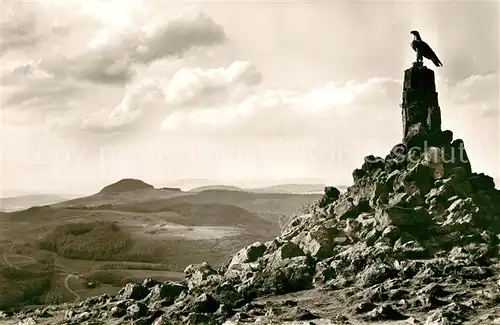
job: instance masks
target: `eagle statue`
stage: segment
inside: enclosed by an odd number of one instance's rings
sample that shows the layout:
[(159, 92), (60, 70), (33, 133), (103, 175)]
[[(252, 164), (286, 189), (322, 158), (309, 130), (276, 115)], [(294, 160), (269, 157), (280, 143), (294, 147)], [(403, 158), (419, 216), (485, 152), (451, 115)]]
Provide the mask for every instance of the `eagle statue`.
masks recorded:
[(438, 67), (444, 66), (443, 65), (435, 53), (427, 43), (422, 40), (420, 35), (418, 31), (413, 30), (409, 33), (414, 35), (414, 39), (411, 44), (412, 49), (417, 53), (417, 62), (422, 62), (424, 57), (430, 60)]

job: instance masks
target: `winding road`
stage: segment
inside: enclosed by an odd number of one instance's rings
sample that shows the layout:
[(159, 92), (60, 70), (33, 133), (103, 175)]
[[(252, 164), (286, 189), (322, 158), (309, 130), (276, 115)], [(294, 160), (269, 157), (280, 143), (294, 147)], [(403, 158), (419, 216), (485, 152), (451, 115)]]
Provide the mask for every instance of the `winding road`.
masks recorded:
[[(73, 302), (78, 302), (80, 299), (80, 295), (71, 288), (69, 284), (69, 281), (71, 277), (76, 277), (77, 279), (79, 275), (75, 274), (76, 272), (68, 274), (64, 280), (64, 286), (66, 290), (75, 296), (75, 301)], [(16, 269), (20, 269), (19, 267), (13, 264), (9, 261), (7, 256), (7, 252), (4, 252), (3, 255), (4, 260), (7, 265), (11, 267)], [(12, 252), (14, 248), (15, 242), (13, 242), (10, 248), (11, 253)], [(59, 267), (64, 271), (66, 268), (58, 264), (54, 264)], [(68, 271), (73, 272), (73, 269)]]
[[(3, 253), (4, 259), (4, 260), (8, 266), (10, 266), (12, 268), (19, 269), (19, 267), (15, 265), (11, 264), (7, 257), (7, 253), (5, 252)], [(12, 252), (14, 248), (15, 243), (13, 240), (11, 247), (10, 246), (10, 251)]]
[(80, 295), (79, 297), (78, 293), (71, 289), (68, 282), (71, 277), (78, 277), (77, 275), (73, 274), (68, 274), (64, 281), (64, 285), (66, 289), (67, 290), (74, 295), (75, 295), (75, 299), (76, 298), (74, 302), (76, 303), (77, 302), (80, 300)]
[(15, 265), (11, 264), (7, 257), (7, 253), (5, 251), (3, 254), (5, 263), (12, 268), (19, 269), (19, 267)]

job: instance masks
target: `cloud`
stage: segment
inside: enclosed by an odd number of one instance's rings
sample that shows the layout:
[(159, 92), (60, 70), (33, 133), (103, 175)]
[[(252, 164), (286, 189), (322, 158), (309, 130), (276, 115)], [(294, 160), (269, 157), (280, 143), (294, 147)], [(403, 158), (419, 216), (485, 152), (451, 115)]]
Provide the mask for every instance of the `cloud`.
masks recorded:
[(89, 31), (98, 26), (95, 21), (90, 24), (93, 28), (89, 30), (89, 19), (84, 19), (81, 15), (75, 14), (75, 11), (69, 11), (64, 7), (42, 1), (31, 1), (27, 2), (19, 1), (0, 2), (2, 15), (1, 19), (0, 50), (2, 55), (12, 52), (23, 57), (38, 53), (39, 48), (59, 42), (69, 36), (71, 32), (75, 32), (75, 27), (79, 26), (80, 29)]
[(499, 77), (497, 73), (491, 73), (487, 74), (480, 74), (472, 75), (454, 85), (445, 85), (445, 89), (449, 94), (452, 104), (473, 113), (487, 117), (493, 117), (498, 116), (500, 110), (499, 105)]
[(201, 108), (197, 110), (185, 111), (181, 110), (173, 112), (162, 123), (162, 128), (166, 131), (188, 133), (213, 133), (220, 134), (230, 133), (234, 135), (242, 134), (259, 136), (276, 135), (298, 135), (325, 134), (331, 132), (333, 127), (338, 131), (343, 130), (356, 129), (367, 121), (374, 122), (386, 114), (391, 105), (397, 106), (398, 95), (400, 91), (400, 81), (387, 78), (375, 78), (362, 82), (353, 81), (343, 84), (330, 83), (316, 88), (301, 90), (281, 89), (256, 91), (237, 103), (230, 102), (220, 105)]
[(205, 105), (210, 102), (219, 103), (229, 99), (232, 96), (240, 96), (248, 91), (251, 87), (260, 83), (262, 79), (261, 73), (250, 62), (236, 61), (227, 67), (222, 67), (204, 70), (200, 68), (184, 68), (179, 70), (171, 79), (168, 83), (165, 88), (166, 99), (168, 104), (174, 106), (182, 106)]
[(245, 98), (261, 80), (261, 75), (250, 62), (236, 61), (229, 66), (209, 69), (193, 68), (183, 68), (178, 71), (169, 79), (164, 78), (158, 79), (138, 79), (126, 87), (122, 100), (115, 106), (110, 105), (90, 112), (88, 108), (73, 110), (70, 114), (54, 115), (51, 121), (51, 125), (60, 129), (67, 129), (91, 132), (106, 132), (129, 131), (133, 128), (159, 128), (158, 120), (171, 112), (190, 109), (197, 110), (199, 105), (218, 104)]
[(39, 39), (34, 32), (34, 20), (30, 17), (22, 17), (22, 19), (16, 19), (13, 15), (5, 14), (6, 19), (4, 19), (4, 14), (2, 14), (1, 30), (0, 37), (0, 53), (3, 53), (9, 50), (27, 47), (35, 45)]
[[(147, 65), (155, 61), (170, 58), (176, 59), (187, 55), (190, 50), (224, 44), (227, 39), (224, 29), (203, 11), (194, 9), (180, 11), (173, 15), (171, 10), (167, 12), (145, 2), (142, 6), (119, 3), (115, 1), (96, 1), (91, 4), (76, 0), (71, 3), (43, 1), (24, 3), (2, 4), (2, 22), (1, 45), (3, 54), (12, 52), (18, 54), (22, 50), (21, 57), (30, 57), (34, 60), (42, 60), (47, 70), (58, 77), (84, 80), (104, 84), (125, 84), (134, 77), (138, 66)], [(31, 47), (33, 51), (25, 52), (25, 47)]]
[[(157, 63), (187, 66), (190, 49), (199, 52), (201, 48), (224, 43), (226, 39), (224, 29), (203, 12), (198, 10), (180, 11), (173, 17), (146, 5), (138, 10), (116, 2), (107, 9), (107, 1), (86, 2), (76, 0), (70, 3), (44, 1), (25, 3), (2, 3), (2, 8), (10, 9), (2, 12), (8, 19), (2, 20), (2, 27), (7, 29), (2, 35), (2, 45), (6, 45), (2, 57), (2, 67), (0, 71), (1, 103), (6, 115), (6, 121), (17, 123), (41, 123), (45, 121), (61, 130), (71, 126), (78, 130), (116, 130), (140, 121), (143, 110), (148, 110), (155, 105), (144, 92), (143, 86), (151, 78), (149, 69), (156, 69)], [(250, 74), (250, 67), (236, 65), (227, 72), (239, 76), (238, 68), (245, 69), (244, 73)], [(148, 91), (161, 93), (166, 86), (153, 81), (154, 87), (147, 86)], [(155, 103), (165, 109), (170, 104), (162, 98)], [(239, 83), (228, 75), (230, 83)], [(167, 70), (167, 81), (171, 72)], [(31, 46), (31, 50), (25, 50), (27, 46)]]
[(192, 49), (223, 44), (226, 40), (224, 29), (203, 12), (199, 11), (195, 14), (189, 13), (185, 15), (180, 15), (168, 21), (156, 21), (140, 28), (133, 27), (123, 30), (104, 30), (97, 34), (87, 45), (84, 52), (72, 58), (58, 58), (52, 60), (52, 67), (53, 71), (65, 72), (70, 76), (77, 79), (85, 79), (99, 83), (125, 83), (135, 76), (134, 68), (138, 65), (146, 64), (166, 58), (180, 58)]
[(149, 82), (136, 82), (129, 85), (122, 92), (122, 96), (117, 105), (105, 104), (90, 110), (86, 105), (76, 105), (70, 110), (64, 113), (53, 113), (48, 118), (48, 122), (51, 127), (65, 133), (70, 132), (74, 134), (79, 132), (100, 134), (107, 133), (128, 132), (136, 130), (141, 127), (146, 129), (147, 119), (146, 114), (151, 112), (165, 114), (159, 110), (164, 102), (163, 96), (157, 83), (153, 81)]

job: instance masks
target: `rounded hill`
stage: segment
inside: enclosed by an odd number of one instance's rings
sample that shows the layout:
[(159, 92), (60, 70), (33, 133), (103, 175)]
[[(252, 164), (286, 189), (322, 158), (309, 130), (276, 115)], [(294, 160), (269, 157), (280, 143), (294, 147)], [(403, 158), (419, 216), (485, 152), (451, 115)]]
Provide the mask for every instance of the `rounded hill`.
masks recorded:
[(151, 189), (155, 188), (151, 185), (144, 182), (140, 180), (134, 179), (122, 179), (122, 180), (104, 187), (99, 193), (105, 194), (109, 194), (123, 192), (138, 190), (147, 189)]

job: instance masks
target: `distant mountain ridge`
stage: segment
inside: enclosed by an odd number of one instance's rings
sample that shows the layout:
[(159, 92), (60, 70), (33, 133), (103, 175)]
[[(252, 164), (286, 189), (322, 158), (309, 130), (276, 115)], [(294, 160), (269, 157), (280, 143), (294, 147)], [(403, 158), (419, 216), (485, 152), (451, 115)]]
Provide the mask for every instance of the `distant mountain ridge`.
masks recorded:
[[(242, 191), (260, 193), (272, 193), (295, 194), (324, 194), (324, 188), (328, 186), (324, 184), (311, 184), (289, 183), (283, 183), (270, 186), (258, 187), (252, 188), (248, 188), (240, 187), (232, 185), (209, 185), (192, 188), (187, 192), (198, 192), (210, 190)], [(345, 190), (348, 187), (340, 185), (336, 187), (341, 191)]]
[(209, 190), (218, 190), (237, 191), (245, 191), (245, 189), (236, 186), (230, 185), (208, 185), (204, 186), (200, 186), (189, 190), (189, 192), (199, 192)]
[(34, 206), (40, 206), (58, 203), (70, 199), (69, 197), (65, 197), (56, 195), (46, 194), (34, 194), (30, 195), (26, 195), (16, 196), (10, 197), (0, 198), (0, 211), (8, 212), (27, 209)]
[(323, 193), (326, 186), (325, 184), (297, 184), (292, 183), (288, 184), (279, 184), (265, 187), (261, 187), (249, 189), (247, 190), (257, 192), (276, 193), (291, 193), (295, 194), (316, 193)]

